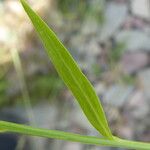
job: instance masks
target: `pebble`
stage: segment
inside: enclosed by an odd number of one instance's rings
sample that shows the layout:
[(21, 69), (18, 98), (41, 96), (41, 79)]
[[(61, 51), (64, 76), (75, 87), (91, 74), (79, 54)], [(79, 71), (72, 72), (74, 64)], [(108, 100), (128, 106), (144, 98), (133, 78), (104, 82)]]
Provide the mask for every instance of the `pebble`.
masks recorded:
[(150, 20), (150, 0), (132, 0), (131, 3), (131, 10), (134, 15), (141, 17), (145, 19), (146, 19)]
[(134, 88), (133, 86), (127, 86), (115, 84), (111, 86), (110, 86), (105, 93), (103, 97), (103, 98), (104, 103), (108, 103), (106, 104), (111, 105), (117, 107), (122, 107), (128, 99)]
[(127, 139), (133, 139), (134, 136), (132, 135), (134, 135), (133, 130), (129, 125), (125, 124), (123, 125), (118, 126), (117, 131), (120, 137)]
[(138, 90), (134, 92), (131, 97), (129, 103), (128, 102), (126, 109), (127, 107), (127, 110), (131, 115), (134, 119), (141, 119), (146, 116), (147, 116), (147, 115), (149, 111), (149, 106), (144, 95), (144, 92), (143, 92), (139, 90), (138, 92)]
[(126, 49), (124, 49), (131, 52), (144, 51), (142, 50), (147, 51), (149, 52), (150, 50), (150, 35), (149, 37), (148, 33), (142, 31), (136, 30), (123, 30), (119, 32), (118, 32), (116, 36), (117, 43), (118, 42), (124, 42), (126, 45)]
[(145, 67), (149, 65), (150, 61), (149, 59), (150, 59), (149, 55), (147, 53), (143, 52), (136, 52), (131, 53), (128, 53), (124, 54), (121, 60), (121, 63), (122, 69), (125, 74), (131, 74), (135, 73), (139, 71)]
[(104, 22), (103, 26), (101, 30), (101, 34), (100, 37), (101, 41), (105, 41), (106, 40), (115, 33), (118, 29), (123, 23), (125, 20), (127, 16), (128, 9), (127, 5), (115, 2), (109, 2), (107, 5), (105, 15), (105, 24)]
[(80, 143), (68, 142), (67, 141), (63, 147), (64, 150), (82, 150), (82, 144)]

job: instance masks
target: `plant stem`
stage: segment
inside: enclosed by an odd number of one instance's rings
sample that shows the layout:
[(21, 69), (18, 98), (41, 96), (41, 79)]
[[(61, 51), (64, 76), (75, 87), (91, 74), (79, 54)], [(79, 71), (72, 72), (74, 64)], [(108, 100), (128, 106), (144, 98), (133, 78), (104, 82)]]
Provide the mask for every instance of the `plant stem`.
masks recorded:
[(131, 141), (126, 140), (117, 138), (114, 138), (114, 140), (112, 140), (101, 138), (89, 136), (86, 136), (77, 134), (69, 133), (61, 131), (44, 129), (29, 127), (31, 126), (21, 125), (17, 124), (3, 121), (0, 121), (0, 130), (4, 130), (4, 131), (16, 133), (28, 135), (32, 136), (36, 136), (48, 138), (52, 138), (61, 140), (65, 140), (69, 141), (78, 142), (86, 144), (98, 145), (102, 146), (117, 147), (124, 148), (142, 150), (150, 150), (150, 143), (146, 143)]

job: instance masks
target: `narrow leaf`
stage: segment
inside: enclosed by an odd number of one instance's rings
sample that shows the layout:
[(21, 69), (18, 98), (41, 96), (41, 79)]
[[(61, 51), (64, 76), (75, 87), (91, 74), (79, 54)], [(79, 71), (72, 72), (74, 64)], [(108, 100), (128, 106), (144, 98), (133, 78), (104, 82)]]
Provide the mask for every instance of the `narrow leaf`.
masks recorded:
[(95, 92), (94, 89), (89, 81), (81, 71), (80, 69), (68, 51), (59, 40), (55, 34), (44, 22), (30, 7), (26, 2), (25, 0), (21, 0), (21, 2), (25, 10), (32, 22), (43, 43), (48, 54), (52, 62), (60, 76), (63, 80), (69, 89), (70, 89), (77, 100), (86, 116), (92, 125), (105, 137), (112, 139), (113, 137), (109, 128), (104, 112), (98, 97)]

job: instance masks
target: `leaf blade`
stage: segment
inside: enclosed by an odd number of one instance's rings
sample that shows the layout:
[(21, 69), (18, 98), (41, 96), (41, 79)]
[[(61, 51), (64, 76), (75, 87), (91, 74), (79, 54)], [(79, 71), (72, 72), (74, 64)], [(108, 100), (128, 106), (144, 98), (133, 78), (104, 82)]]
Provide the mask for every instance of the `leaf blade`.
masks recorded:
[(110, 130), (102, 107), (98, 97), (95, 92), (94, 89), (89, 81), (82, 72), (70, 54), (60, 41), (58, 39), (54, 32), (47, 26), (44, 22), (30, 7), (25, 1), (26, 0), (21, 0), (21, 2), (25, 10), (32, 22), (41, 39), (50, 58), (58, 73), (65, 83), (69, 89), (70, 89), (80, 105), (84, 113), (91, 124), (104, 136), (110, 139), (114, 138), (113, 137)]

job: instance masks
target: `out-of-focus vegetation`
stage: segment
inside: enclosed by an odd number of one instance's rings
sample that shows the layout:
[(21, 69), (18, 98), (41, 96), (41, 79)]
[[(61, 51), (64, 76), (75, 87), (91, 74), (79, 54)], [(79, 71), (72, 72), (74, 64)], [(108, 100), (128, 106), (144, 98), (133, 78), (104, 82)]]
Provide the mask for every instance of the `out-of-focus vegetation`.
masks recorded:
[(57, 3), (58, 5), (58, 9), (64, 14), (67, 19), (77, 19), (82, 21), (87, 18), (91, 18), (93, 21), (93, 19), (96, 20), (101, 23), (104, 21), (104, 9), (105, 5), (104, 4), (104, 0), (98, 1), (100, 0), (91, 0), (93, 1), (87, 0), (58, 0)]
[(7, 81), (3, 76), (0, 80), (0, 106), (5, 105), (3, 104), (7, 104), (7, 99), (8, 101), (7, 97), (8, 99), (7, 95), (7, 92), (6, 92), (8, 88), (8, 82)]
[(62, 90), (64, 85), (62, 81), (58, 76), (59, 75), (52, 73), (54, 74), (44, 75), (45, 76), (38, 75), (34, 77), (34, 79), (29, 80), (28, 84), (28, 88), (31, 96), (31, 99), (35, 101), (36, 103), (37, 101), (38, 100), (45, 99), (45, 97), (49, 99), (58, 97), (56, 98), (60, 99), (59, 94), (60, 94), (59, 91)]

